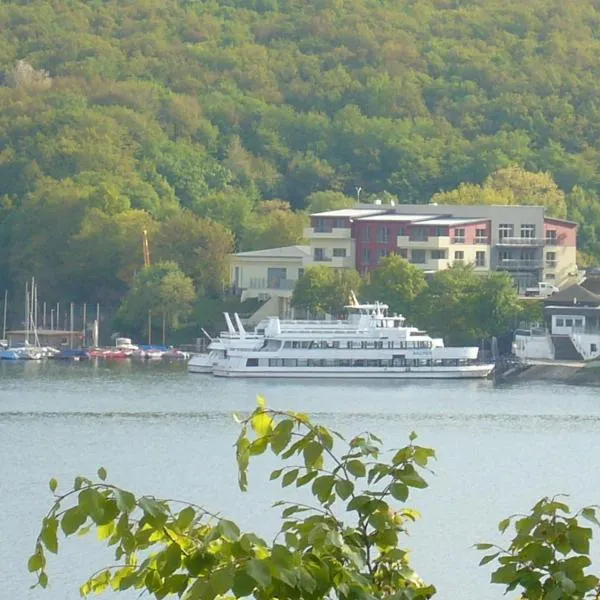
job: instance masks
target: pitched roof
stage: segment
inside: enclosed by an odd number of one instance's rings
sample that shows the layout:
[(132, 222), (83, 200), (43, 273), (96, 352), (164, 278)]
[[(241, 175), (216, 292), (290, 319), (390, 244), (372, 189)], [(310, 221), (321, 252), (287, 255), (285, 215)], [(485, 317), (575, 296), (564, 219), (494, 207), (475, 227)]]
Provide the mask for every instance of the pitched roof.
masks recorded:
[(595, 294), (600, 295), (600, 277), (596, 276), (587, 276), (581, 283), (582, 287)]
[(545, 299), (544, 302), (546, 306), (561, 305), (570, 305), (574, 304), (600, 306), (600, 295), (594, 293), (579, 284), (574, 284), (555, 294)]
[(306, 245), (292, 245), (294, 246), (279, 247), (260, 250), (236, 253), (232, 256), (240, 257), (257, 258), (304, 258), (310, 256), (310, 246)]

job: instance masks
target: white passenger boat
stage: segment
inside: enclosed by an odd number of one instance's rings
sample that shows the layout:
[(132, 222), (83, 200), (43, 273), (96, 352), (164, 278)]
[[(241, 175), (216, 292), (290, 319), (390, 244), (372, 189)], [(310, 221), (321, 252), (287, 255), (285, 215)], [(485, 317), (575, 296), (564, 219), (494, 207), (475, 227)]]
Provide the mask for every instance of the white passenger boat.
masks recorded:
[(442, 339), (433, 338), (415, 327), (406, 326), (403, 316), (386, 316), (387, 306), (379, 303), (347, 305), (349, 316), (348, 321), (282, 321), (275, 317), (269, 318), (263, 328), (254, 331), (257, 338), (250, 347), (240, 347), (219, 338), (223, 345), (222, 354), (212, 365), (212, 374), (221, 377), (337, 378), (375, 378), (379, 379), (420, 378), (485, 378), (492, 372), (494, 364), (480, 363), (478, 347), (445, 347)]

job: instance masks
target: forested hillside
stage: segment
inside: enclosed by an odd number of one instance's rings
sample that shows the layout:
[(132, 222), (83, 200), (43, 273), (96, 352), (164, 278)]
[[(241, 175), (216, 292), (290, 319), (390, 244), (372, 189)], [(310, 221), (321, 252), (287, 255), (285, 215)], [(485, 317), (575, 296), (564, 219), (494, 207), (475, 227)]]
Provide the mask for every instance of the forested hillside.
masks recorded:
[(365, 197), (387, 191), (403, 202), (427, 202), (436, 192), (452, 190), (464, 182), (482, 184), (492, 172), (515, 164), (529, 171), (548, 171), (566, 195), (567, 216), (582, 223), (582, 242), (588, 252), (600, 254), (595, 228), (600, 226), (600, 5), (594, 0), (279, 0), (94, 0), (2, 1), (0, 15), (0, 281), (13, 290), (33, 274), (49, 299), (118, 301), (143, 263), (140, 231), (149, 230), (153, 260), (173, 260), (192, 278), (200, 294), (218, 294), (227, 271), (224, 255), (235, 247), (245, 249), (297, 242), (301, 237), (304, 211), (314, 192), (332, 190), (352, 196), (360, 186)]

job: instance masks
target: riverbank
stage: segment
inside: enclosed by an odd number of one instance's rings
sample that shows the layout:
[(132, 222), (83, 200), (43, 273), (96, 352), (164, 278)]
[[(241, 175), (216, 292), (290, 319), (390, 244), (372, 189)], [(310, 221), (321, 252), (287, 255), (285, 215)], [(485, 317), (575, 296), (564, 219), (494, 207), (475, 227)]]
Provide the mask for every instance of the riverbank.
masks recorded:
[(499, 380), (510, 381), (536, 381), (559, 382), (574, 385), (600, 387), (600, 363), (596, 361), (590, 363), (586, 363), (578, 361), (550, 361), (536, 360), (520, 367), (509, 370), (499, 376)]

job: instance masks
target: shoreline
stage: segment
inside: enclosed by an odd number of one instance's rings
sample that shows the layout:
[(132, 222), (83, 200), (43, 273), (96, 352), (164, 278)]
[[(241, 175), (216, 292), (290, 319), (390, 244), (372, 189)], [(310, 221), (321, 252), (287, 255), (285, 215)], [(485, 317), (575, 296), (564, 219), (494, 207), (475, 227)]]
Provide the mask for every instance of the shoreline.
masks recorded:
[(586, 363), (579, 361), (566, 361), (534, 360), (520, 367), (516, 367), (496, 376), (498, 381), (546, 381), (561, 382), (566, 384), (579, 386), (600, 387), (600, 364), (596, 360), (592, 363)]

